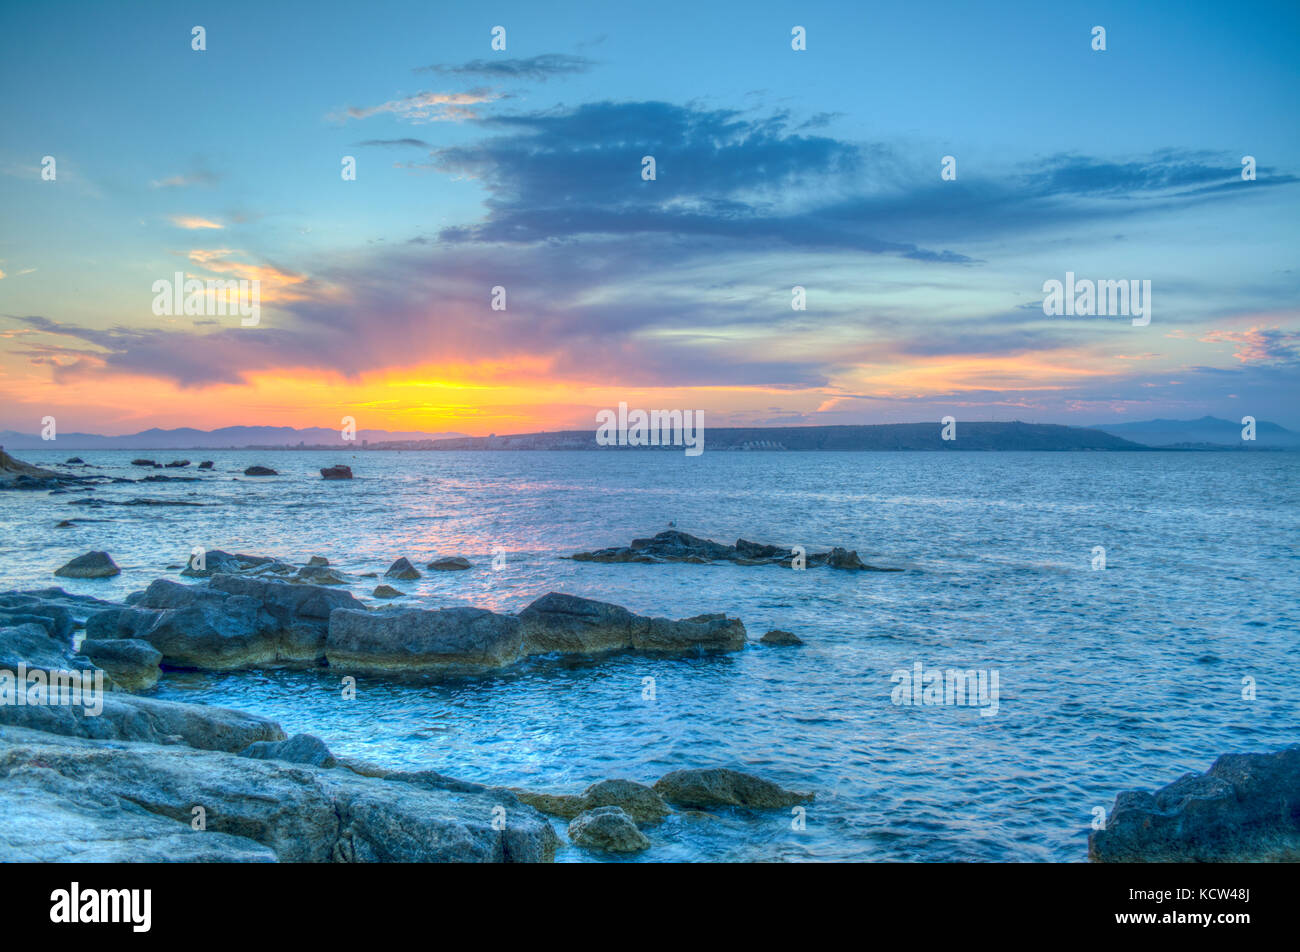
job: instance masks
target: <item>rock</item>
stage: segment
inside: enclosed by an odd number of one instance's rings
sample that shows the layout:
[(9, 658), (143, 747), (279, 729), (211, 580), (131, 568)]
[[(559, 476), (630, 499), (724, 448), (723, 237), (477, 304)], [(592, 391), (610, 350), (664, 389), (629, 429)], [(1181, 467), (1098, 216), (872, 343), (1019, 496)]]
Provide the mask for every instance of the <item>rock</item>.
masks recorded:
[(468, 560), (462, 557), (445, 557), (434, 560), (428, 563), (426, 567), (431, 570), (442, 571), (452, 571), (469, 569), (472, 565)]
[(208, 470), (212, 469), (214, 464), (213, 461), (208, 460), (206, 461), (201, 461), (198, 465), (198, 469), (204, 470)]
[(51, 636), (70, 647), (73, 631), (76, 626), (72, 611), (66, 606), (30, 593), (0, 593), (0, 626), (33, 623), (41, 625)]
[(66, 465), (80, 464), (84, 464), (84, 460), (79, 457), (73, 457), (65, 461)]
[(309, 565), (299, 568), (295, 575), (295, 579), (317, 585), (347, 585), (347, 579), (334, 569), (326, 566), (316, 565)]
[(662, 821), (671, 811), (666, 802), (651, 788), (630, 780), (612, 779), (591, 784), (581, 795), (557, 795), (512, 789), (520, 800), (544, 813), (571, 819), (584, 812), (604, 807), (619, 807), (638, 824), (653, 824)]
[(279, 475), (278, 472), (271, 468), (258, 465), (247, 467), (244, 471), (244, 476), (272, 476)]
[(805, 644), (802, 640), (792, 633), (788, 631), (777, 629), (769, 631), (762, 636), (760, 640), (761, 643), (774, 646), (795, 646)]
[(745, 630), (741, 621), (721, 614), (704, 615), (678, 621), (637, 615), (619, 606), (559, 593), (549, 593), (526, 607), (519, 615), (523, 628), (526, 654), (590, 654), (620, 650), (633, 650), (658, 653), (741, 650), (745, 643)]
[(385, 573), (385, 577), (388, 577), (400, 580), (414, 580), (420, 578), (420, 574), (406, 558), (402, 557), (397, 559), (389, 568)]
[(77, 671), (92, 670), (93, 666), (89, 660), (79, 655), (73, 650), (71, 638), (54, 635), (47, 626), (38, 620), (28, 621), (7, 619), (0, 622), (0, 671), (16, 672), (20, 664), (25, 664), (30, 669), (39, 669), (49, 671)]
[[(733, 547), (675, 530), (668, 530), (648, 539), (634, 539), (630, 546), (609, 548), (588, 552), (577, 553), (570, 558), (576, 561), (611, 563), (654, 563), (677, 562), (696, 564), (707, 564), (717, 561), (728, 561), (738, 565), (775, 565), (791, 567), (796, 556), (795, 550), (738, 539)], [(836, 547), (832, 552), (806, 555), (806, 565), (810, 567), (823, 565), (848, 570), (901, 571), (897, 569), (871, 566), (862, 562), (855, 552)]]
[(97, 714), (88, 713), (84, 705), (0, 705), (0, 725), (40, 731), (46, 734), (106, 741), (132, 741), (163, 745), (181, 744), (198, 749), (236, 753), (257, 742), (284, 740), (285, 734), (278, 724), (266, 718), (229, 709), (166, 701), (119, 692), (106, 692), (98, 696), (103, 709)]
[[(122, 859), (159, 858), (152, 840), (134, 836), (124, 842), (123, 814), (144, 815), (188, 829), (196, 805), (204, 808), (207, 828), (198, 842), (211, 842), (211, 851), (231, 850), (238, 841), (250, 841), (269, 849), (280, 862), (435, 862), (550, 861), (557, 841), (549, 822), (504, 791), (459, 792), (365, 776), (349, 771), (251, 758), (185, 747), (122, 742), (110, 744), (0, 727), (0, 816), (0, 860), (108, 857)], [(106, 822), (106, 836), (93, 826), (89, 845), (84, 830), (69, 835), (74, 844), (51, 840), (51, 830), (75, 830), (75, 824), (62, 811), (50, 818), (51, 804), (94, 804), (85, 812)], [(46, 816), (52, 824), (33, 837), (29, 829)], [(267, 858), (264, 852), (248, 849), (249, 857)]]
[(404, 596), (404, 593), (386, 585), (381, 584), (375, 588), (372, 593), (373, 597), (384, 599), (390, 599)]
[(197, 578), (206, 578), (216, 574), (234, 574), (274, 562), (272, 558), (238, 554), (233, 554), (217, 549), (204, 551), (201, 569), (195, 566), (195, 560), (192, 556), (182, 571), (183, 576)]
[(340, 464), (320, 469), (320, 471), (323, 479), (352, 479), (353, 475), (350, 467)]
[(162, 653), (146, 641), (135, 639), (97, 640), (85, 639), (78, 650), (97, 666), (103, 669), (119, 687), (126, 691), (141, 691), (153, 687), (162, 673), (159, 667), (163, 657)]
[(650, 841), (637, 827), (630, 817), (619, 807), (609, 806), (583, 812), (568, 825), (568, 834), (571, 841), (580, 846), (610, 852), (637, 852), (650, 848)]
[(330, 564), (327, 558), (322, 556), (312, 556), (307, 563), (308, 566), (327, 566)]
[(150, 459), (139, 458), (131, 461), (131, 465), (147, 467), (160, 468), (160, 464), (155, 461)]
[(1089, 858), (1095, 862), (1204, 862), (1227, 863), (1258, 862), (1300, 862), (1300, 744), (1271, 753), (1222, 754), (1204, 774), (1188, 774), (1153, 793), (1129, 790), (1118, 795), (1104, 829), (1089, 834)]
[(677, 770), (666, 775), (654, 784), (654, 789), (666, 801), (678, 806), (697, 809), (720, 807), (781, 808), (813, 800), (813, 794), (803, 794), (787, 790), (775, 784), (757, 777), (737, 771), (723, 768)]
[(414, 673), (418, 674), (475, 673), (512, 663), (521, 657), (521, 624), (516, 616), (499, 614), (483, 609), (463, 607), (438, 610), (394, 609), (376, 612), (339, 609), (330, 614), (325, 658), (332, 667), (365, 673)]
[(113, 561), (107, 552), (99, 551), (93, 551), (77, 557), (54, 572), (55, 576), (82, 579), (93, 579), (111, 577), (120, 574), (120, 569)]
[(268, 759), (327, 768), (335, 767), (337, 762), (326, 744), (316, 736), (307, 734), (297, 734), (287, 740), (277, 741), (259, 741), (252, 744), (240, 753), (240, 756), (258, 759)]
[(56, 524), (55, 528), (60, 528), (73, 527), (74, 523), (68, 520), (63, 520)]
[(164, 465), (167, 468), (180, 468), (187, 467), (191, 464), (189, 460), (179, 460), (170, 462)]

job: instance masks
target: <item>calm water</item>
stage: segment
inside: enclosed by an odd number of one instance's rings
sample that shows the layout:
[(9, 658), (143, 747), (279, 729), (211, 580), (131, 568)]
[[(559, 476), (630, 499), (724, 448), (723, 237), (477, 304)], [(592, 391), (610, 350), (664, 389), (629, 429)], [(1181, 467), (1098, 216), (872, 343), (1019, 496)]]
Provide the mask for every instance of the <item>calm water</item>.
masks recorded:
[[(614, 601), (638, 612), (679, 617), (718, 610), (741, 616), (754, 640), (771, 627), (790, 629), (808, 642), (803, 648), (752, 647), (736, 655), (678, 660), (624, 656), (580, 664), (540, 660), (496, 677), (429, 685), (362, 679), (356, 701), (341, 701), (336, 678), (323, 673), (169, 674), (156, 694), (247, 709), (321, 736), (338, 752), (391, 766), (426, 768), (481, 782), (573, 792), (608, 776), (647, 781), (682, 766), (730, 765), (818, 794), (800, 832), (783, 813), (672, 820), (651, 832), (650, 860), (1084, 860), (1092, 809), (1129, 787), (1152, 787), (1207, 766), (1221, 752), (1271, 749), (1300, 740), (1300, 683), (1293, 674), (1300, 623), (1297, 534), (1300, 506), (1300, 454), (772, 453), (414, 453), (204, 452), (183, 454), (218, 466), (199, 483), (117, 485), (63, 495), (0, 493), (0, 588), (53, 585), (52, 569), (88, 549), (108, 549), (124, 571), (116, 580), (62, 583), (67, 590), (120, 598), (183, 562), (193, 545), (304, 560), (319, 553), (347, 572), (382, 572), (396, 556), (465, 555), (476, 567), (400, 584), (421, 607), (473, 604), (512, 612), (550, 590)], [(672, 521), (682, 530), (715, 539), (856, 548), (865, 560), (907, 569), (893, 574), (724, 566), (581, 565), (557, 557), (658, 532)], [(905, 707), (891, 703), (891, 672), (914, 664), (998, 670), (1001, 700), (995, 717), (964, 707)], [(127, 463), (141, 453), (74, 451), (107, 475), (148, 475)], [(70, 505), (89, 496), (107, 503), (138, 498), (202, 503), (196, 507)], [(359, 477), (351, 482), (322, 482), (318, 468), (348, 462)], [(75, 455), (63, 449), (18, 454), (41, 465)], [(281, 477), (233, 478), (253, 462), (271, 465)], [(1105, 546), (1106, 570), (1092, 569), (1092, 548)], [(1241, 697), (1245, 675), (1257, 680), (1256, 700)], [(496, 547), (508, 553), (503, 570), (489, 566)], [(366, 596), (377, 580), (362, 578), (352, 590)], [(55, 530), (58, 519), (98, 520)], [(645, 678), (654, 678), (654, 700), (643, 697)], [(569, 847), (560, 859), (591, 858)]]

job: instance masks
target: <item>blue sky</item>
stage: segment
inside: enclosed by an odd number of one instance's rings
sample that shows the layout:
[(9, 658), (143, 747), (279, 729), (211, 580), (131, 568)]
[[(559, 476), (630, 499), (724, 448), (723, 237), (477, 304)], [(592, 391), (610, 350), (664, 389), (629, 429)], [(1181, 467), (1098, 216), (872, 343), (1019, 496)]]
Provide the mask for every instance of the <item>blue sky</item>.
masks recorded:
[[(44, 412), (60, 412), (74, 428), (118, 433), (148, 425), (333, 424), (340, 410), (362, 408), (362, 426), (496, 431), (588, 425), (592, 410), (620, 400), (710, 409), (719, 424), (846, 423), (957, 418), (1073, 422), (1247, 414), (1300, 427), (1296, 397), (1300, 8), (1295, 4), (934, 3), (921, 9), (854, 4), (426, 4), (8, 4), (0, 14), (0, 274), (0, 426), (31, 431)], [(150, 284), (179, 270), (195, 276), (260, 276), (268, 319), (255, 329), (152, 315)], [(1044, 317), (1041, 284), (1070, 270), (1083, 277), (1152, 280), (1153, 321)], [(507, 313), (486, 309), (490, 287), (510, 292)], [(640, 181), (641, 155), (656, 155), (658, 179)], [(941, 156), (957, 157), (957, 181), (939, 180)], [(1240, 181), (1241, 156), (1257, 157), (1258, 180)], [(792, 286), (807, 287), (808, 310), (790, 310)], [(57, 182), (40, 179), (42, 156), (57, 157)], [(356, 182), (339, 177), (343, 155), (357, 158)], [(807, 50), (790, 50), (792, 26), (807, 29)], [(190, 49), (193, 25), (206, 28), (207, 50)], [(1106, 52), (1091, 49), (1093, 26), (1107, 28)], [(506, 27), (506, 51), (490, 48), (493, 26)]]

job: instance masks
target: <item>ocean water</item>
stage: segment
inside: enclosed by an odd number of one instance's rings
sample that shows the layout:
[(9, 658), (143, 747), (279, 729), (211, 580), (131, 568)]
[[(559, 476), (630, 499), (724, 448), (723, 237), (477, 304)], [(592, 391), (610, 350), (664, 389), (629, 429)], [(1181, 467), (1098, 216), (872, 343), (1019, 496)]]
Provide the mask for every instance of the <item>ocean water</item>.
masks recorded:
[[(45, 466), (77, 454), (107, 475), (203, 475), (201, 482), (105, 485), (88, 494), (0, 493), (0, 590), (50, 586), (116, 599), (174, 571), (195, 545), (304, 561), (317, 553), (348, 573), (383, 572), (393, 559), (465, 555), (471, 571), (426, 574), (398, 604), (427, 607), (469, 604), (514, 612), (550, 590), (603, 599), (642, 613), (680, 617), (721, 610), (742, 618), (753, 640), (775, 626), (796, 632), (807, 644), (688, 659), (624, 655), (582, 662), (539, 659), (490, 677), (428, 684), (360, 678), (356, 700), (342, 700), (337, 672), (169, 673), (153, 694), (255, 711), (325, 739), (336, 752), (394, 767), (425, 768), (480, 782), (570, 793), (610, 776), (650, 782), (675, 767), (729, 765), (817, 795), (800, 825), (788, 811), (677, 816), (649, 832), (654, 847), (634, 860), (1083, 861), (1094, 807), (1110, 808), (1119, 790), (1160, 786), (1229, 752), (1270, 750), (1300, 740), (1300, 680), (1294, 675), (1300, 629), (1300, 453), (706, 453), (693, 459), (676, 452), (186, 452), (189, 459), (215, 459), (215, 472), (133, 469), (130, 458), (180, 454), (59, 450), (18, 454)], [(669, 525), (727, 543), (743, 538), (819, 550), (841, 544), (898, 574), (731, 566), (582, 564), (559, 557), (654, 534)], [(928, 667), (995, 670), (1000, 682), (996, 715), (972, 707), (895, 705), (891, 674), (919, 662)], [(55, 580), (53, 569), (88, 549), (108, 549), (124, 572), (112, 581)], [(352, 465), (352, 482), (323, 482), (316, 470), (336, 462)], [(254, 480), (239, 474), (254, 462), (273, 466), (281, 476)], [(133, 498), (199, 506), (120, 506)], [(567, 846), (558, 859), (585, 862), (594, 856)], [(358, 579), (352, 591), (366, 598), (379, 579)], [(1105, 547), (1105, 569), (1093, 569), (1094, 546)], [(1254, 679), (1256, 697), (1243, 698), (1244, 678)], [(490, 567), (497, 548), (507, 553), (503, 568)], [(93, 520), (56, 530), (65, 517)]]

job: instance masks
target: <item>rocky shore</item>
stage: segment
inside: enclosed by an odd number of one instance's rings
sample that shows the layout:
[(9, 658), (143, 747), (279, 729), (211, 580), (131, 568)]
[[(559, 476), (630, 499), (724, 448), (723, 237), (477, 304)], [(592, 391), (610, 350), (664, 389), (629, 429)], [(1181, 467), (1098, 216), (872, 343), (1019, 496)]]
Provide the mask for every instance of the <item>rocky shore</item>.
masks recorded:
[[(608, 856), (652, 848), (645, 831), (678, 809), (766, 810), (812, 800), (748, 774), (720, 769), (675, 771), (650, 786), (629, 780), (603, 780), (579, 796), (514, 791), (461, 781), (430, 771), (397, 771), (333, 756), (325, 742), (305, 734), (288, 737), (278, 723), (255, 714), (139, 696), (168, 669), (214, 670), (314, 666), (374, 677), (474, 675), (540, 655), (577, 656), (622, 651), (662, 654), (741, 650), (747, 642), (741, 621), (718, 613), (680, 620), (646, 617), (607, 603), (551, 592), (515, 615), (472, 608), (412, 609), (367, 606), (348, 593), (294, 573), (291, 580), (270, 575), (278, 560), (208, 552), (212, 564), (235, 571), (205, 571), (192, 583), (160, 578), (119, 604), (54, 588), (0, 594), (0, 809), (8, 821), (0, 830), (0, 861), (445, 862), (546, 862), (565, 844)], [(53, 695), (58, 672), (99, 677), (105, 692), (72, 703)], [(548, 816), (570, 821), (562, 838)]]

